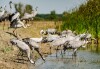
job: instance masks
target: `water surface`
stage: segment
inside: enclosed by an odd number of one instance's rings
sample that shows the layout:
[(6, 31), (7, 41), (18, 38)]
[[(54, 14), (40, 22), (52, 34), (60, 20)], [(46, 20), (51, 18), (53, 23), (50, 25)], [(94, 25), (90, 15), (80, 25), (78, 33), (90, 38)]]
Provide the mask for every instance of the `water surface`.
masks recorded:
[(31, 65), (31, 69), (100, 69), (100, 54), (94, 52), (86, 51), (78, 51), (77, 55), (78, 56), (74, 57), (71, 56), (72, 52), (73, 51), (67, 51), (65, 55), (64, 54), (62, 58), (62, 56), (59, 51), (58, 53), (58, 57), (56, 57), (55, 53), (51, 55), (48, 55), (48, 57), (46, 57), (46, 61), (44, 64), (43, 60), (39, 59), (40, 60), (36, 61), (35, 67), (32, 67)]

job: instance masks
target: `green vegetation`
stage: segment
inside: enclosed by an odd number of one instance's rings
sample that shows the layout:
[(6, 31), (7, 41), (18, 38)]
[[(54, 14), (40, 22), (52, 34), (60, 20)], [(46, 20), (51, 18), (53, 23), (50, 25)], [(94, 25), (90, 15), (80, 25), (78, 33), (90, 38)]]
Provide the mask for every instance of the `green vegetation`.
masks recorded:
[(25, 12), (30, 13), (31, 15), (32, 10), (32, 6), (30, 5), (26, 5), (25, 8)]
[(4, 53), (7, 53), (12, 51), (14, 49), (11, 47), (4, 47), (4, 49), (3, 47), (1, 51)]
[(22, 10), (23, 4), (21, 3), (17, 3), (19, 4), (15, 4), (15, 10), (19, 12), (21, 15), (22, 16), (23, 15), (23, 11)]
[(63, 15), (63, 24), (61, 26), (61, 30), (68, 29), (70, 29), (74, 31), (74, 30), (79, 33), (82, 33), (87, 31), (93, 35), (94, 37), (99, 38), (100, 36), (100, 30), (99, 32), (100, 26), (100, 0), (89, 0), (87, 3), (82, 5), (77, 9), (71, 13), (64, 12)]
[[(52, 10), (50, 14), (37, 14), (37, 16), (33, 19), (39, 21), (45, 20), (43, 21), (51, 21), (55, 20), (60, 21), (62, 20), (62, 14), (55, 14), (57, 13), (53, 14), (52, 12)], [(53, 16), (54, 16), (54, 17), (53, 18)], [(55, 17), (57, 18), (54, 18)]]

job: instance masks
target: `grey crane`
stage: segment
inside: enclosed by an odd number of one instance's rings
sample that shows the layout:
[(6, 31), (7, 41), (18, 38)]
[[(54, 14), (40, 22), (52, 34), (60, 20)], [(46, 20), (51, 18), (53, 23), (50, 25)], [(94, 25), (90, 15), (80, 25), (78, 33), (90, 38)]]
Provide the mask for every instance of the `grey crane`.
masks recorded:
[[(9, 19), (10, 23), (10, 27), (7, 29), (12, 28), (14, 28), (13, 32), (14, 34), (17, 29), (18, 28), (22, 27), (25, 28), (28, 26), (24, 26), (26, 25), (21, 21), (19, 17), (20, 17), (20, 13), (18, 12), (14, 12), (16, 13), (10, 14)], [(11, 4), (13, 4), (11, 0), (9, 3), (10, 7), (11, 10), (12, 8)]]
[[(50, 55), (51, 53), (51, 47), (54, 47), (55, 45), (56, 49), (56, 58), (57, 56), (57, 52), (59, 47), (61, 46), (62, 48), (63, 44), (68, 40), (64, 37), (63, 38), (59, 38), (55, 40), (50, 43)], [(62, 50), (61, 53), (62, 55)]]
[(38, 43), (41, 43), (43, 39), (42, 35), (40, 38), (32, 38), (34, 37), (30, 38), (29, 39), (31, 40)]
[(50, 34), (56, 34), (57, 33), (57, 29), (53, 28), (49, 28), (46, 30), (41, 30), (40, 33), (45, 35)]
[(0, 22), (4, 21), (3, 20), (3, 17), (6, 11), (6, 9), (5, 11), (6, 5), (4, 5), (4, 7), (5, 8), (1, 7), (2, 8), (4, 9), (0, 12)]
[(65, 47), (63, 49), (65, 53), (66, 49), (73, 49), (73, 54), (71, 54), (76, 56), (76, 51), (81, 47), (85, 47), (85, 45), (89, 42), (85, 40), (81, 40), (75, 41), (77, 40), (74, 40), (67, 42), (63, 45)]
[(27, 13), (25, 13), (23, 17), (22, 16), (21, 20), (26, 20), (26, 22), (30, 20), (30, 19), (33, 20), (33, 19), (37, 14), (37, 8), (39, 7), (36, 7), (35, 10), (32, 11), (31, 14)]
[[(15, 28), (14, 29), (13, 33), (15, 33), (15, 30), (18, 28), (22, 27), (26, 28), (26, 27), (22, 21), (21, 21), (19, 17), (20, 17), (20, 13), (17, 11), (14, 13), (10, 13), (9, 18), (10, 23), (10, 27), (7, 29), (11, 28)], [(10, 8), (10, 12), (12, 8), (11, 4), (15, 4), (11, 1), (9, 2)]]
[[(66, 42), (69, 42), (73, 40), (73, 41), (76, 40), (74, 41), (79, 41), (80, 39), (80, 37), (78, 36), (73, 36), (69, 35), (66, 37), (62, 37), (55, 40), (51, 42), (51, 45), (50, 50), (51, 48), (52, 46), (56, 46), (57, 47), (56, 54), (57, 57), (57, 51), (60, 46), (66, 48), (65, 45), (66, 44), (67, 46)], [(62, 55), (62, 51), (61, 49), (61, 53)], [(63, 50), (64, 50), (64, 49), (63, 48)], [(50, 52), (51, 52), (52, 51), (50, 51)]]
[[(0, 22), (5, 21), (6, 15), (6, 9), (5, 11), (6, 6), (5, 5), (3, 9), (0, 13)], [(3, 24), (3, 29), (4, 31), (5, 22)], [(2, 7), (1, 6), (1, 8), (2, 8)]]
[[(5, 12), (5, 7), (6, 7), (5, 5), (2, 12), (0, 12), (0, 19), (1, 19)], [(1, 6), (1, 8), (2, 8), (2, 7)]]
[[(15, 35), (15, 31), (18, 29), (16, 28), (22, 28), (20, 27), (27, 28), (27, 27), (20, 19), (16, 19), (11, 22), (10, 23), (10, 27), (7, 28), (9, 29), (10, 28), (14, 28), (13, 32)], [(17, 35), (17, 32), (16, 33)]]
[(14, 45), (15, 45), (20, 49), (18, 50), (22, 51), (26, 53), (29, 60), (33, 65), (34, 61), (32, 59), (31, 51), (28, 45), (24, 42), (20, 40), (16, 39), (11, 39), (10, 42)]
[(48, 28), (46, 31), (47, 34), (56, 34), (57, 33), (57, 29), (52, 28)]
[(70, 30), (65, 30), (61, 32), (61, 36), (64, 37), (66, 37), (68, 35), (72, 36), (76, 36), (75, 30), (74, 32)]
[(10, 18), (10, 22), (11, 22), (16, 19), (19, 19), (20, 15), (20, 14), (16, 9), (16, 12), (15, 13), (11, 13), (12, 6), (11, 5), (11, 4), (15, 4), (11, 1), (9, 2), (10, 8), (10, 13), (11, 17)]
[(61, 37), (58, 35), (56, 35), (48, 34), (46, 37), (47, 42), (51, 42)]
[(36, 50), (39, 54), (43, 60), (44, 62), (45, 60), (45, 58), (43, 58), (39, 50), (40, 47), (38, 43), (37, 43), (33, 40), (32, 40), (29, 38), (23, 38), (22, 40), (29, 45), (32, 50)]

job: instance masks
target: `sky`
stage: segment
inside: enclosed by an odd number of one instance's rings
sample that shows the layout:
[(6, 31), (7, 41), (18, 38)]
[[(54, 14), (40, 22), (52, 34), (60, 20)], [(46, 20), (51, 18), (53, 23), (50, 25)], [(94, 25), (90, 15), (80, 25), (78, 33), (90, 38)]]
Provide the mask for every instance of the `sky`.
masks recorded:
[[(25, 5), (28, 4), (32, 5), (33, 9), (37, 6), (38, 6), (38, 13), (42, 14), (46, 14), (49, 13), (54, 10), (56, 11), (56, 13), (60, 14), (64, 12), (65, 11), (69, 11), (74, 8), (77, 7), (78, 7), (82, 4), (86, 3), (86, 0), (0, 0), (0, 6), (2, 6), (6, 5), (7, 6), (6, 9), (9, 10), (10, 9), (9, 6), (9, 1), (12, 1), (14, 3), (19, 3), (20, 2)], [(13, 12), (16, 10), (13, 8), (12, 11)], [(12, 4), (12, 6), (13, 6), (13, 5)]]

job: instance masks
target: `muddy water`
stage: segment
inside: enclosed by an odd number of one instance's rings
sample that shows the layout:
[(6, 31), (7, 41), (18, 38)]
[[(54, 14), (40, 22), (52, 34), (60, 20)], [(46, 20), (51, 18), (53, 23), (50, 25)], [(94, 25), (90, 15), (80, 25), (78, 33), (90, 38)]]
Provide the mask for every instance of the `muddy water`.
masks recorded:
[(50, 55), (47, 57), (46, 58), (46, 62), (45, 63), (40, 59), (36, 62), (35, 66), (32, 66), (31, 64), (30, 69), (100, 69), (100, 54), (94, 53), (96, 52), (84, 51), (78, 51), (77, 55), (78, 56), (74, 57), (71, 56), (72, 52), (73, 51), (67, 51), (65, 55), (63, 55), (63, 56), (59, 54), (61, 52), (58, 52), (58, 57), (55, 56), (55, 54)]

